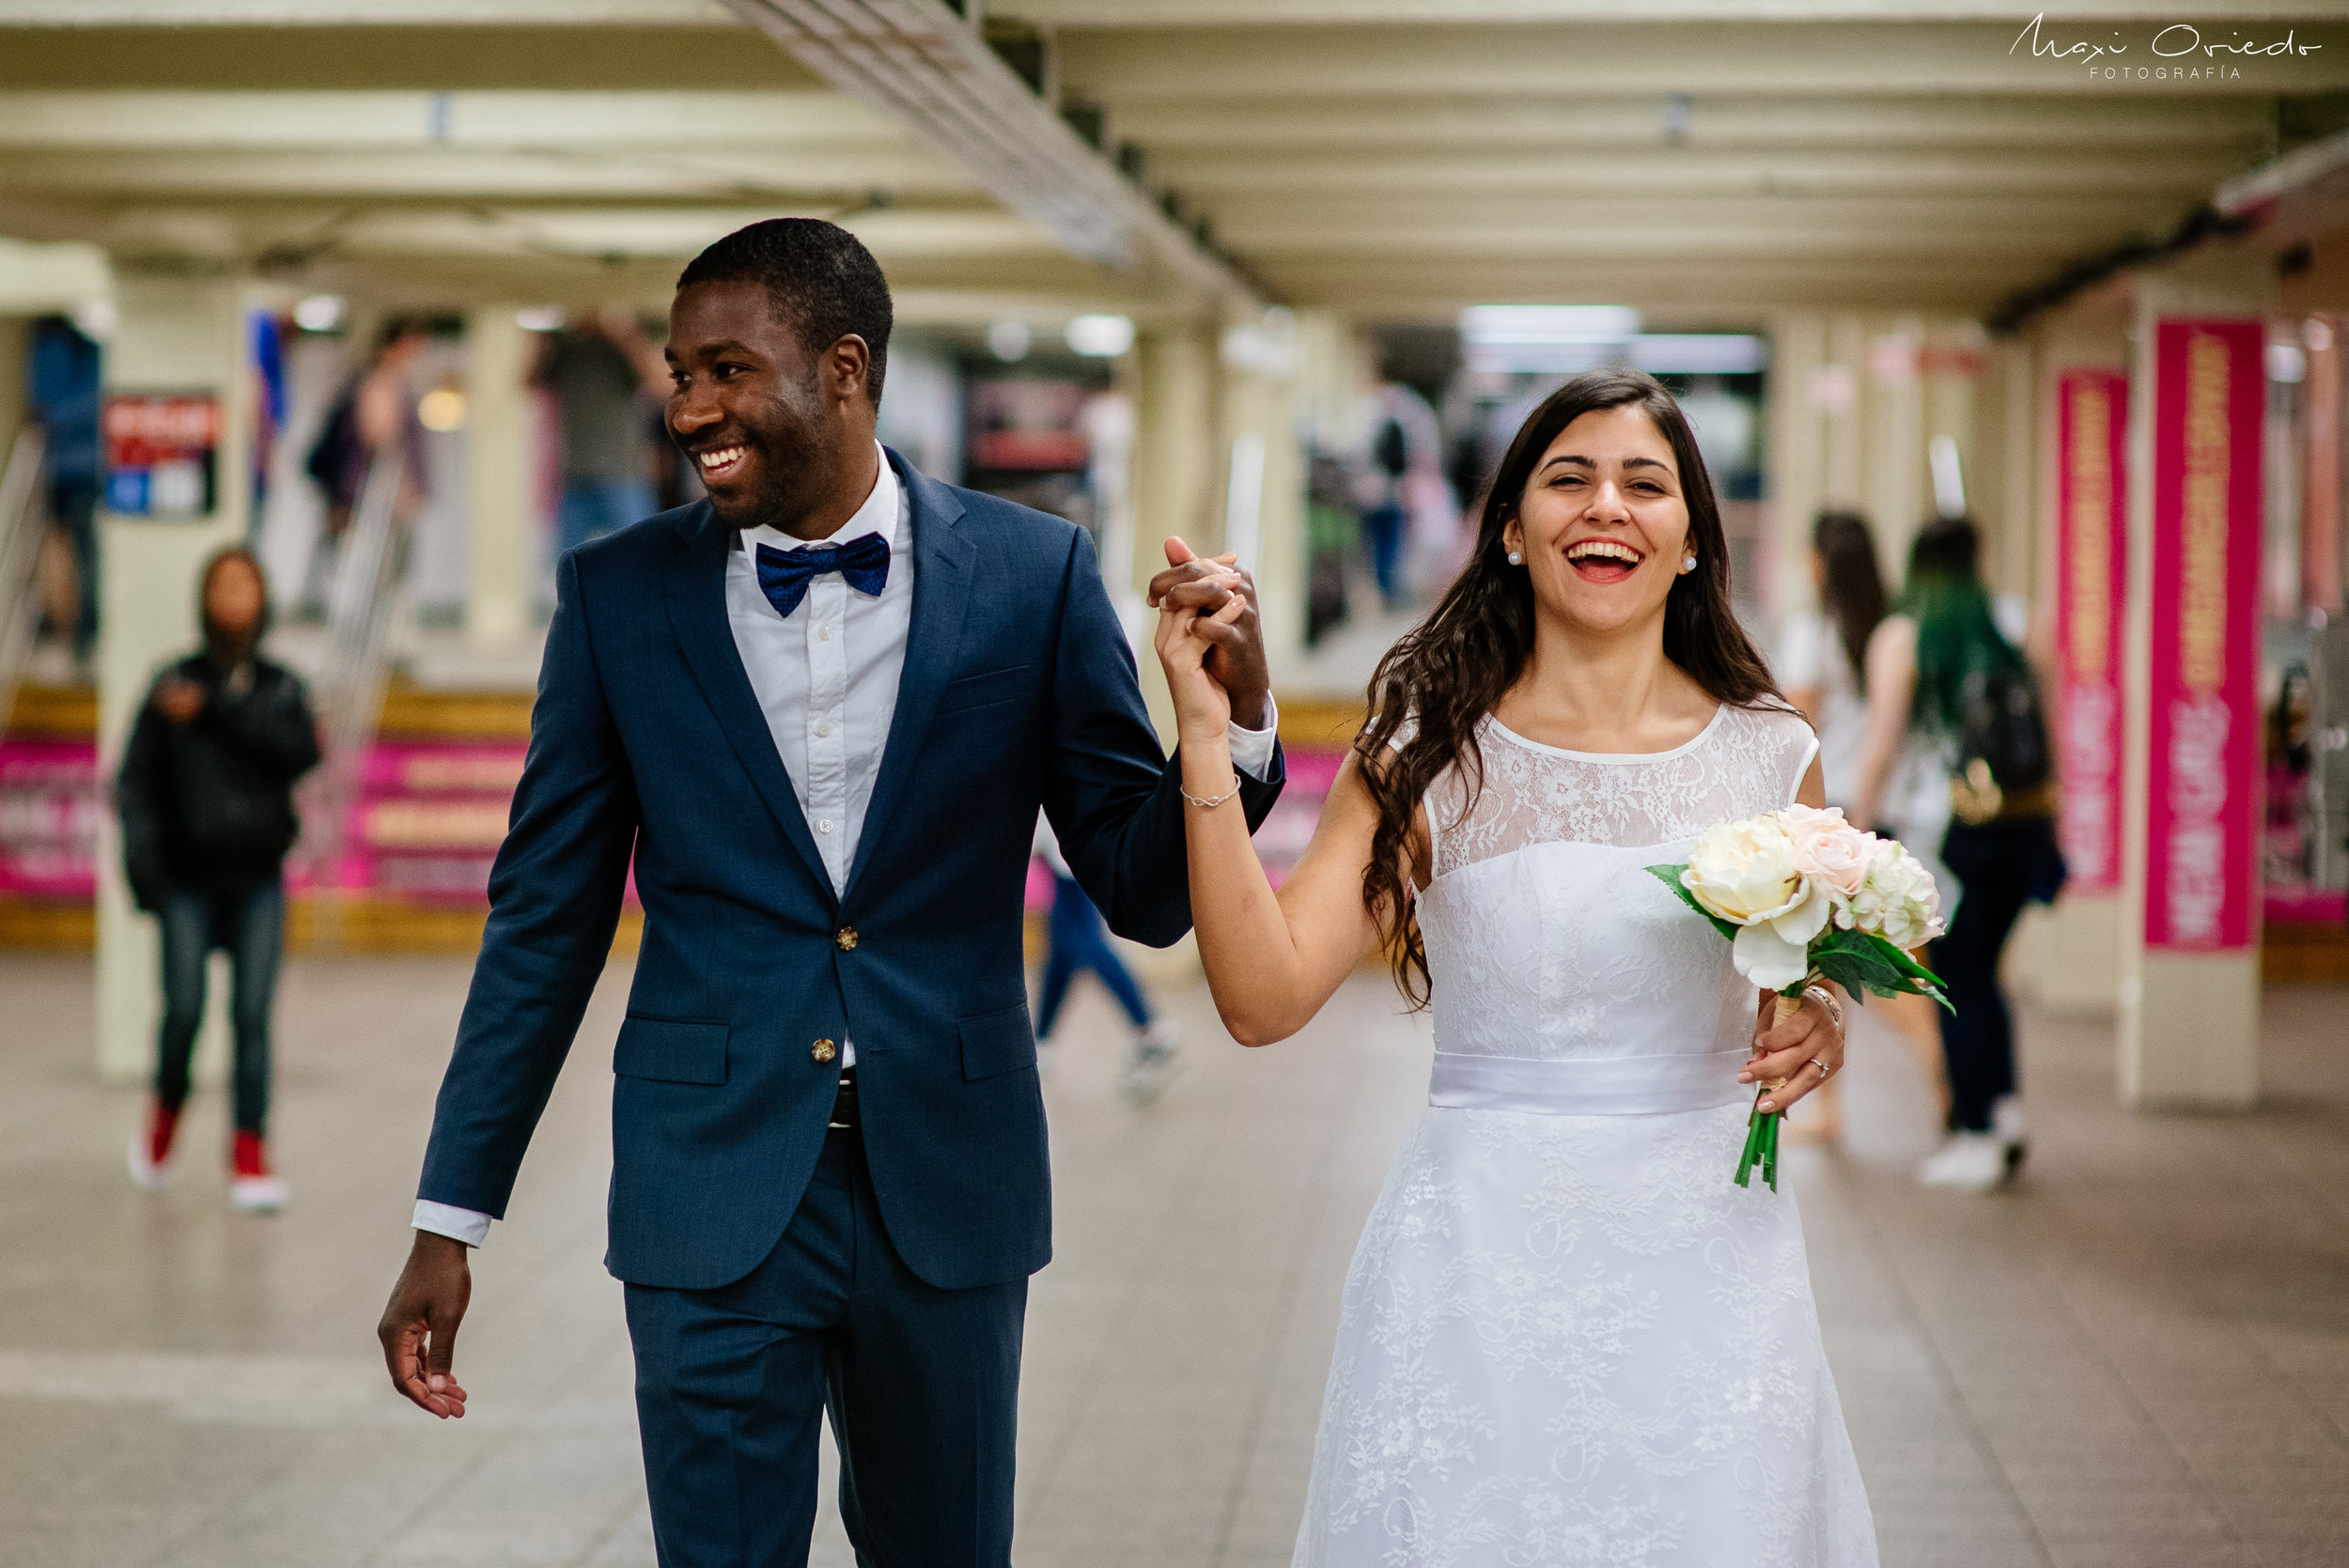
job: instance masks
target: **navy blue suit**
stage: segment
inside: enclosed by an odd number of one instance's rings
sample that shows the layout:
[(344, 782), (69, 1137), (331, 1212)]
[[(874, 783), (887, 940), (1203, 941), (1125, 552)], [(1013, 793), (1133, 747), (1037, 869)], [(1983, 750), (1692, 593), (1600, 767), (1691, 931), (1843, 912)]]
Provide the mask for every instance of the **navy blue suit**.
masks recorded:
[[(896, 709), (845, 892), (835, 894), (734, 645), (723, 592), (731, 532), (704, 502), (654, 518), (563, 556), (525, 768), (490, 883), (491, 913), (436, 1113), (419, 1196), (499, 1216), (609, 950), (631, 859), (646, 925), (615, 1052), (608, 1265), (630, 1290), (647, 1463), (664, 1565), (800, 1560), (762, 1525), (743, 1487), (774, 1486), (812, 1498), (814, 1404), (775, 1418), (789, 1430), (746, 1435), (729, 1388), (802, 1403), (809, 1376), (827, 1380), (870, 1562), (1000, 1560), (1008, 1548), (1009, 1414), (1025, 1280), (1050, 1258), (1048, 1149), (1022, 962), (1023, 888), (1036, 811), (1045, 810), (1077, 877), (1118, 933), (1164, 946), (1190, 927), (1179, 770), (1163, 758), (1086, 534), (1063, 520), (923, 477), (891, 453), (909, 490), (915, 594)], [(966, 1550), (871, 1515), (893, 1510), (891, 1470), (963, 1463), (925, 1447), (977, 1448), (976, 1545)], [(952, 1399), (886, 1380), (924, 1366), (977, 1380), (982, 1431), (910, 1432), (909, 1423), (966, 1427)], [(855, 1043), (862, 1137), (826, 1133), (840, 1065), (817, 1041)], [(880, 1292), (903, 1298), (863, 1358), (837, 1343), (845, 1304)], [(1278, 753), (1271, 784), (1241, 781), (1252, 827), (1279, 793)], [(776, 1335), (834, 1339), (779, 1368)], [(801, 1507), (776, 1497), (777, 1529)]]

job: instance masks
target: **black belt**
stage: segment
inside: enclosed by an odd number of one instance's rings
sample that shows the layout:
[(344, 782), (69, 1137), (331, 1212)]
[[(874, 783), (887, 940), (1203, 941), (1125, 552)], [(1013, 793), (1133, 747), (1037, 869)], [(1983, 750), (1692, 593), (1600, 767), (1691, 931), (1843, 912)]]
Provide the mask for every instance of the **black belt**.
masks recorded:
[(828, 1126), (830, 1130), (854, 1130), (860, 1126), (854, 1065), (842, 1069), (838, 1090)]

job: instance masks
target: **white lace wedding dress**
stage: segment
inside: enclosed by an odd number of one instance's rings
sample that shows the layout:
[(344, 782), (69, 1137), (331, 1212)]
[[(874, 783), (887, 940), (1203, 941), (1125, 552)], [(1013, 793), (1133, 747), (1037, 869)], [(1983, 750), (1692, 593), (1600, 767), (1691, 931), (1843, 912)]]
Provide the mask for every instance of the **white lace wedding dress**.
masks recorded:
[(1753, 1090), (1735, 1081), (1750, 1038), (1757, 993), (1733, 971), (1729, 944), (1642, 868), (1681, 860), (1702, 829), (1789, 803), (1816, 747), (1796, 716), (1723, 706), (1697, 738), (1667, 753), (1604, 757), (1538, 746), (1487, 720), (1481, 732), (1485, 788), (1470, 791), (1455, 768), (1429, 794), (1436, 875), (1418, 904), (1432, 977), (1436, 1063), (1429, 1106), (1396, 1157), (1349, 1270), (1295, 1564), (1373, 1568), (1604, 1564), (1615, 1568), (1873, 1568), (1876, 1555), (1869, 1508), (1821, 1343), (1793, 1194), (1732, 1184)]

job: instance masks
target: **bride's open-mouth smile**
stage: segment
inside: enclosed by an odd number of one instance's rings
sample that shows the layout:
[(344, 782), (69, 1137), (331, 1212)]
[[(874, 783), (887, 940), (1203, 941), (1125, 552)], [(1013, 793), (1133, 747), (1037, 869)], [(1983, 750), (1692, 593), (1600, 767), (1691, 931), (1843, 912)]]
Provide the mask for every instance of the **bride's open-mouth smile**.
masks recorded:
[(1633, 575), (1645, 558), (1644, 553), (1626, 542), (1609, 537), (1591, 537), (1575, 541), (1565, 551), (1566, 564), (1579, 576), (1594, 583), (1610, 584), (1624, 582)]

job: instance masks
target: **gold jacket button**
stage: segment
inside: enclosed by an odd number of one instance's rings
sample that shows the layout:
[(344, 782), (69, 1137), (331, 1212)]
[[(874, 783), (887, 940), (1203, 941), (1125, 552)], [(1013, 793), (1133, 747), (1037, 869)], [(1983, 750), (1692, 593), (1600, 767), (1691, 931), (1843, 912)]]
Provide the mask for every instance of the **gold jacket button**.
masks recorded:
[(819, 1064), (832, 1063), (837, 1055), (837, 1048), (834, 1041), (829, 1038), (818, 1038), (813, 1043), (811, 1053), (813, 1060)]
[(838, 949), (844, 952), (852, 952), (858, 947), (859, 936), (855, 929), (850, 927), (842, 927), (835, 935), (835, 942)]

